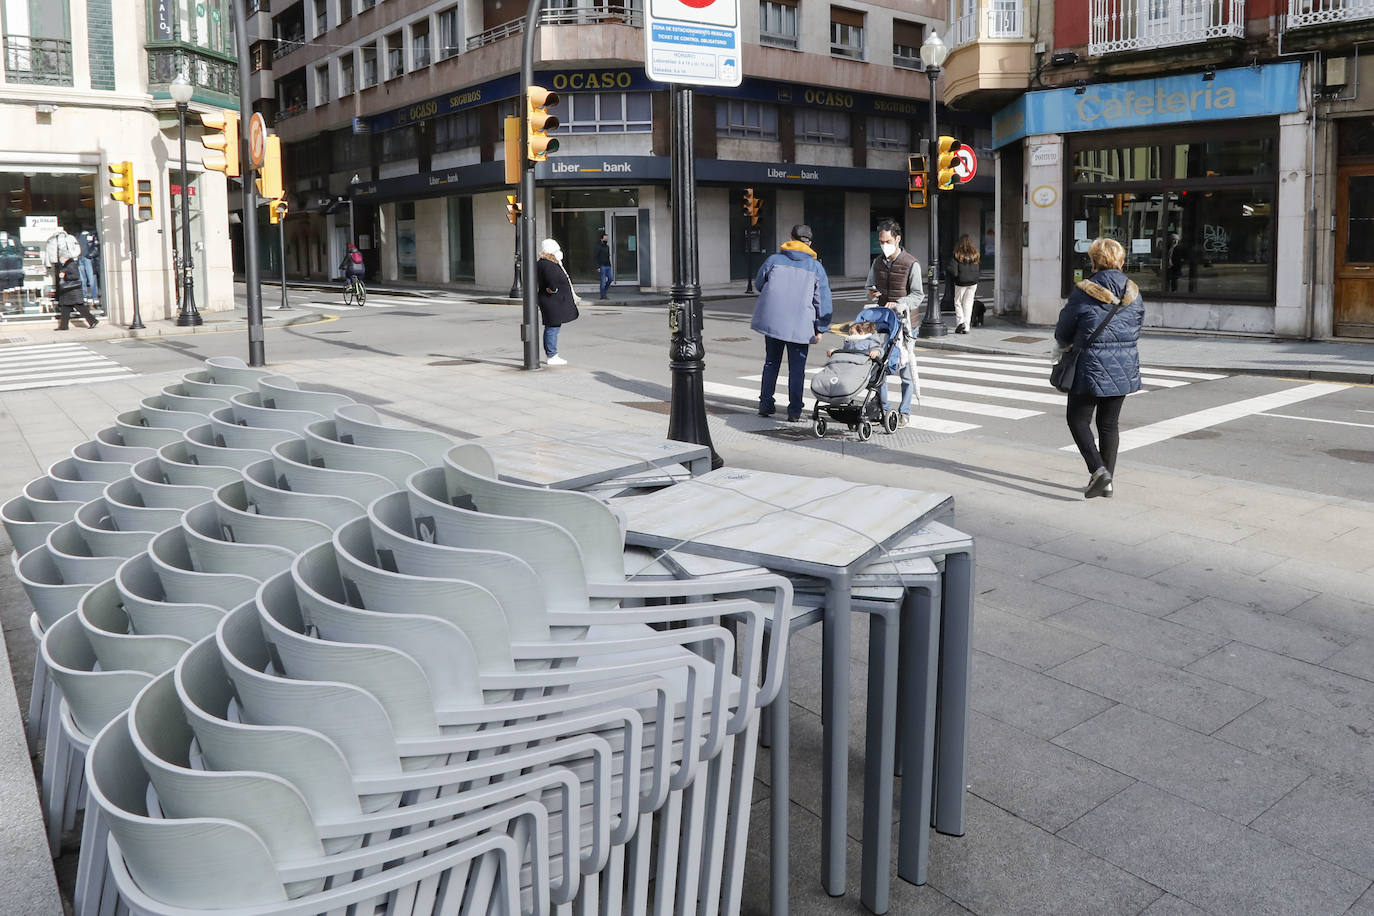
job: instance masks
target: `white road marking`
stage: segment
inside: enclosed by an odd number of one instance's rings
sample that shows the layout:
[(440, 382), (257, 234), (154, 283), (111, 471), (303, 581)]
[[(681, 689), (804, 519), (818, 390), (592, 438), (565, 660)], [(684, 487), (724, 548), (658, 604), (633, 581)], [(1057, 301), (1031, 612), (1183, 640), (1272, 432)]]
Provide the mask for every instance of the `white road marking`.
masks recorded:
[[(1262, 416), (1307, 421), (1374, 429), (1374, 424), (1352, 422), (1320, 418), (1265, 412), (1258, 414)], [(1360, 411), (1363, 412), (1372, 412), (1370, 411)]]
[[(1018, 420), (1042, 414), (1041, 411), (975, 402), (941, 398), (923, 397), (918, 405), (922, 409), (929, 408), (974, 414), (984, 416)], [(887, 383), (890, 405), (898, 402), (892, 398), (900, 399), (900, 381), (889, 377)], [(761, 375), (740, 377), (742, 381), (761, 382)], [(807, 369), (807, 376), (813, 375), (817, 369)]]
[[(1159, 422), (1121, 432), (1119, 451), (1125, 452), (1245, 417), (1343, 390), (1352, 386), (1343, 384), (1311, 383), (1163, 420)], [(1077, 446), (1069, 445), (1060, 450), (1073, 451)]]
[(26, 390), (77, 384), (85, 384), (110, 380), (121, 380), (129, 378), (133, 373), (127, 370), (119, 374), (105, 375), (77, 378), (68, 376), (37, 380), (14, 384), (0, 384), (0, 392), (7, 391)]
[(21, 345), (22, 346), (0, 348), (0, 391), (11, 391), (89, 383), (133, 377), (133, 371), (81, 344), (72, 343)]
[[(917, 357), (918, 365), (953, 366), (964, 366), (994, 369), (1002, 371), (1035, 374), (1048, 374), (1050, 363), (1047, 359), (1036, 364), (1027, 365), (997, 362), (985, 359), (980, 355), (974, 358), (946, 358), (923, 355)], [(1172, 388), (1185, 386), (1190, 383), (1182, 380), (1159, 378), (1155, 377), (1152, 370), (1142, 369), (1142, 383), (1158, 387)]]
[[(1153, 375), (1158, 375), (1199, 380), (1218, 380), (1228, 378), (1226, 374), (1213, 374), (1191, 371), (1164, 369), (1143, 366), (1141, 371), (1147, 371)], [(980, 354), (975, 355), (977, 359), (989, 361), (1030, 364), (1047, 368), (1049, 362), (1048, 358), (1040, 358), (994, 354)], [(922, 348), (917, 349), (922, 353), (951, 352), (947, 351), (933, 350), (927, 351)]]
[[(952, 434), (980, 428), (976, 425), (913, 414), (910, 418), (909, 428), (920, 429), (933, 432)], [(725, 397), (757, 403), (759, 393), (758, 389), (706, 381), (703, 386), (705, 394), (717, 397)], [(785, 380), (781, 380), (777, 392), (779, 411), (785, 413), (787, 396)], [(814, 398), (804, 398), (803, 415), (809, 417), (814, 407)]]

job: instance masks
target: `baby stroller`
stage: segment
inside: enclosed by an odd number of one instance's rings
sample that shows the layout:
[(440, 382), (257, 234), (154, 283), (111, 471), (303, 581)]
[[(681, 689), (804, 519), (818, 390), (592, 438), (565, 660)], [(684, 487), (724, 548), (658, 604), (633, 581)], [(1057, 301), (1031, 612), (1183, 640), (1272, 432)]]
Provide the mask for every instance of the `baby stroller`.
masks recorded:
[(856, 431), (860, 441), (868, 441), (876, 424), (892, 434), (898, 427), (898, 412), (894, 409), (883, 411), (879, 394), (888, 374), (897, 372), (900, 358), (898, 343), (900, 335), (900, 319), (891, 308), (878, 306), (864, 309), (855, 318), (855, 322), (868, 321), (876, 324), (880, 353), (879, 359), (871, 359), (867, 352), (837, 351), (813, 377), (811, 387), (816, 399), (812, 419), (814, 432), (817, 437), (825, 437), (828, 424), (827, 419), (846, 424), (851, 431)]

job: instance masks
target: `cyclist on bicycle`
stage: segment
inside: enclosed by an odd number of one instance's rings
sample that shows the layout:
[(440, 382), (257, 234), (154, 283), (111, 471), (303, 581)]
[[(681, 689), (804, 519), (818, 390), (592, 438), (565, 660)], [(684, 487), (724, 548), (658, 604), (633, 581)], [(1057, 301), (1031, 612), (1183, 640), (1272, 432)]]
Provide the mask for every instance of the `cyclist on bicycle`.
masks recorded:
[(349, 243), (344, 257), (339, 266), (339, 270), (344, 274), (346, 285), (351, 285), (356, 280), (361, 281), (365, 273), (365, 267), (361, 253), (354, 244)]

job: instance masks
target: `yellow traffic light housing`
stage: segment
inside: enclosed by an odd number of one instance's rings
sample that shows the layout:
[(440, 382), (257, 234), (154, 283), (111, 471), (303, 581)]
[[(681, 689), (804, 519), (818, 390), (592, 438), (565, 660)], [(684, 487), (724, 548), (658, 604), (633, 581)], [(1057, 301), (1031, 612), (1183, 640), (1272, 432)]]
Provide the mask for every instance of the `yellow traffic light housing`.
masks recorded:
[(519, 185), (521, 176), (520, 136), (521, 128), (521, 118), (517, 116), (507, 116), (504, 120), (505, 183), (511, 185)]
[(201, 119), (204, 126), (219, 133), (205, 133), (201, 142), (207, 149), (217, 152), (207, 152), (202, 157), (202, 163), (206, 168), (222, 172), (229, 177), (239, 177), (240, 171), (239, 116), (238, 112), (226, 109), (219, 112), (201, 113)]
[(110, 196), (116, 202), (131, 205), (135, 202), (135, 188), (131, 161), (125, 161), (108, 165), (109, 174), (110, 172), (109, 182), (111, 187)]
[(938, 140), (938, 172), (937, 189), (942, 190), (952, 190), (957, 179), (956, 166), (958, 162), (958, 154), (963, 144), (954, 137), (946, 136), (940, 136)]
[(153, 205), (152, 184), (150, 180), (137, 180), (136, 185), (136, 219), (143, 221), (151, 220), (154, 216)]
[(546, 135), (560, 126), (560, 120), (546, 109), (556, 107), (559, 102), (559, 97), (557, 93), (538, 86), (529, 86), (526, 98), (526, 150), (528, 161), (541, 162), (546, 160), (547, 154), (556, 152), (559, 148), (559, 141)]
[(265, 139), (264, 155), (262, 165), (258, 170), (258, 176), (255, 182), (259, 197), (271, 200), (280, 200), (284, 195), (283, 187), (280, 139), (277, 135), (268, 135)]
[(743, 205), (744, 214), (749, 218), (751, 226), (757, 226), (759, 219), (759, 215), (762, 203), (760, 199), (755, 196), (753, 188), (746, 188), (744, 192)]
[(269, 201), (268, 207), (269, 223), (275, 225), (283, 221), (288, 213), (289, 209), (287, 202), (283, 199), (274, 199)]
[(513, 225), (517, 223), (522, 211), (522, 205), (515, 194), (507, 194), (506, 199), (507, 219)]
[(908, 207), (913, 208), (924, 208), (927, 204), (927, 173), (928, 161), (926, 155), (914, 154), (908, 157), (908, 172), (909, 176), (908, 189)]

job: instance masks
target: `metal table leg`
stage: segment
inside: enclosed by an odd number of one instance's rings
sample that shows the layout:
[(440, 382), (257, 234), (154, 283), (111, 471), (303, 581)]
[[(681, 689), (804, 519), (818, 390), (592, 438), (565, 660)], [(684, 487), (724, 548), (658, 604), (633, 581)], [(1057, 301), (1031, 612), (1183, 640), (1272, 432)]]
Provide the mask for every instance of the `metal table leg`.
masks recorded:
[(825, 757), (823, 768), (823, 809), (821, 845), (823, 886), (830, 896), (841, 896), (845, 894), (846, 833), (848, 778), (849, 707), (848, 700), (851, 596), (850, 577), (847, 571), (832, 578), (828, 583), (823, 627), (822, 711)]
[(971, 544), (967, 551), (947, 554), (945, 560), (941, 631), (941, 663), (938, 704), (938, 730), (933, 824), (940, 833), (957, 836), (964, 835), (965, 796), (967, 780), (967, 731), (972, 659), (972, 631), (974, 599), (974, 549)]
[(903, 782), (898, 851), (898, 875), (904, 880), (917, 885), (926, 883), (929, 856), (936, 722), (936, 703), (939, 669), (941, 584), (938, 575), (922, 587), (908, 587), (900, 633), (899, 721), (902, 725), (901, 750)]
[(865, 609), (870, 610), (868, 693), (868, 713), (866, 726), (862, 840), (861, 901), (873, 914), (885, 914), (890, 904), (890, 873), (897, 707), (898, 648), (902, 602), (880, 602), (865, 602)]

